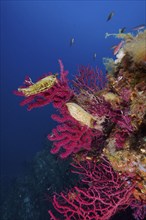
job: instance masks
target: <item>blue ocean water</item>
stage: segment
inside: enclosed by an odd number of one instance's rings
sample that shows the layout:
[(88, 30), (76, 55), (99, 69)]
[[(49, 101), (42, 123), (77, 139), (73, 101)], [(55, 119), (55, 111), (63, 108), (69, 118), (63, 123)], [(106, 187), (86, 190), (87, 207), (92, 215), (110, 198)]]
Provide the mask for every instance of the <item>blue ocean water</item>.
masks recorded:
[[(143, 0), (113, 0), (109, 0), (102, 1), (99, 0), (95, 1), (1, 1), (1, 74), (0, 83), (1, 111), (0, 113), (1, 121), (1, 178), (4, 182), (22, 174), (23, 166), (25, 162), (31, 160), (37, 152), (42, 149), (47, 136), (55, 125), (54, 121), (49, 118), (54, 111), (51, 106), (47, 106), (28, 112), (25, 107), (20, 107), (19, 104), (21, 97), (16, 97), (13, 93), (22, 83), (27, 74), (35, 81), (44, 73), (51, 72), (55, 73), (59, 71), (58, 59), (61, 59), (65, 67), (69, 72), (69, 79), (72, 79), (76, 72), (79, 64), (86, 65), (97, 66), (105, 73), (105, 69), (102, 61), (103, 57), (114, 57), (111, 47), (119, 42), (119, 40), (111, 37), (105, 40), (105, 32), (116, 33), (121, 28), (126, 27), (126, 32), (131, 32), (133, 27), (146, 23), (146, 2)], [(114, 16), (107, 22), (108, 14), (114, 10)], [(74, 44), (70, 47), (70, 40), (74, 38)], [(92, 59), (95, 52), (97, 56), (96, 59)]]

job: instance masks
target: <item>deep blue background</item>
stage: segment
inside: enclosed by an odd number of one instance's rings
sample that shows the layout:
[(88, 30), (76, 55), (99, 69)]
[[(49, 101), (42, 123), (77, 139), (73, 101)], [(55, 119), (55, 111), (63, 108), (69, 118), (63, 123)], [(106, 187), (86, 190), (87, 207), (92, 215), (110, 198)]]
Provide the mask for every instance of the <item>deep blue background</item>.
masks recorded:
[[(119, 28), (126, 27), (126, 31), (131, 31), (132, 27), (145, 23), (146, 18), (145, 1), (140, 0), (135, 1), (129, 0), (115, 1), (105, 1), (1, 1), (1, 79), (0, 81), (1, 109), (1, 174), (4, 179), (22, 174), (22, 166), (25, 161), (29, 160), (43, 147), (47, 134), (51, 132), (52, 128), (55, 124), (50, 118), (51, 113), (53, 112), (52, 107), (48, 106), (28, 112), (25, 107), (20, 107), (19, 103), (22, 99), (13, 95), (13, 90), (17, 89), (22, 83), (26, 75), (30, 75), (33, 81), (37, 80), (45, 72), (59, 72), (58, 58), (62, 59), (65, 69), (69, 70), (69, 78), (72, 78), (76, 71), (78, 64), (97, 66), (105, 72), (102, 62), (102, 57), (113, 57), (111, 47), (119, 42), (117, 39), (111, 38), (105, 39), (105, 32), (118, 32)], [(106, 22), (108, 15), (111, 11), (115, 11), (115, 14), (109, 22)], [(75, 37), (75, 43), (71, 48), (69, 44), (71, 37)], [(93, 53), (97, 52), (97, 59), (93, 61)]]

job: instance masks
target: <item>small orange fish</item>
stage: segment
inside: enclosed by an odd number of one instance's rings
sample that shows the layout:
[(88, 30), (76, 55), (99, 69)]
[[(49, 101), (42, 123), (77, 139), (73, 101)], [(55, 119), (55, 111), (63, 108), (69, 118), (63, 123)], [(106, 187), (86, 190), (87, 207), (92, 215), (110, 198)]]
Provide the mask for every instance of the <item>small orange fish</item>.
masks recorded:
[(123, 45), (124, 43), (124, 41), (121, 41), (114, 49), (114, 55), (116, 55), (119, 51)]
[(136, 30), (138, 31), (144, 29), (146, 25), (144, 24), (142, 24), (137, 26), (131, 29)]
[(117, 46), (118, 45), (114, 45), (109, 49), (113, 49), (112, 50), (116, 48)]

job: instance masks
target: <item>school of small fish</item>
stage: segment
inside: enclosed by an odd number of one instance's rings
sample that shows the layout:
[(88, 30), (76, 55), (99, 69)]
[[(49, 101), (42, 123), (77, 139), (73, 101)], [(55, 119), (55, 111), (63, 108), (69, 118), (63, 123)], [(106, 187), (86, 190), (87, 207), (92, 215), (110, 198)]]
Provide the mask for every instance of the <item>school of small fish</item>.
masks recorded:
[[(113, 54), (116, 55), (117, 55), (120, 50), (122, 47), (124, 43), (123, 39), (118, 45), (115, 45), (110, 48), (113, 49)], [(136, 26), (131, 29), (134, 31), (138, 31), (138, 32), (146, 27), (146, 26), (145, 24), (141, 24), (141, 25)], [(112, 10), (108, 15), (106, 21), (108, 22), (112, 19), (115, 14), (114, 10), (113, 12)], [(70, 42), (70, 47), (72, 47), (75, 43), (75, 38), (73, 37), (71, 37)], [(126, 28), (127, 27), (121, 27), (123, 28), (119, 29), (119, 33), (121, 33), (121, 34), (125, 32)], [(93, 60), (95, 61), (97, 57), (97, 53), (95, 51), (93, 54)], [(108, 34), (108, 36), (112, 35), (114, 34)]]

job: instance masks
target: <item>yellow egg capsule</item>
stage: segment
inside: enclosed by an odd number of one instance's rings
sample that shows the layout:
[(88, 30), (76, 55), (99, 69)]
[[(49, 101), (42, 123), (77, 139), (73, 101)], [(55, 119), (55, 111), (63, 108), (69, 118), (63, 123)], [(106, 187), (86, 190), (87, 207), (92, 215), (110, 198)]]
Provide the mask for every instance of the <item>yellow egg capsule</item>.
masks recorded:
[(68, 102), (70, 103), (66, 103), (66, 105), (71, 116), (82, 124), (85, 125), (86, 125), (91, 128), (93, 128), (93, 122), (92, 124), (93, 120), (94, 120), (92, 115), (87, 112), (77, 104), (72, 102)]
[(102, 131), (102, 125), (101, 125), (104, 120), (104, 118), (103, 117), (99, 118), (97, 118), (87, 112), (81, 107), (77, 104), (72, 102), (68, 102), (67, 104), (66, 102), (66, 105), (70, 114), (74, 119), (78, 121), (83, 125), (85, 125), (91, 128), (94, 128), (99, 130)]
[(23, 93), (24, 95), (28, 97), (28, 96), (35, 95), (41, 92), (43, 92), (51, 88), (57, 81), (56, 75), (58, 74), (53, 74), (55, 75), (50, 75), (45, 77), (33, 84), (28, 87), (24, 88), (18, 88), (18, 91)]

